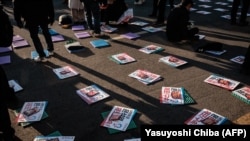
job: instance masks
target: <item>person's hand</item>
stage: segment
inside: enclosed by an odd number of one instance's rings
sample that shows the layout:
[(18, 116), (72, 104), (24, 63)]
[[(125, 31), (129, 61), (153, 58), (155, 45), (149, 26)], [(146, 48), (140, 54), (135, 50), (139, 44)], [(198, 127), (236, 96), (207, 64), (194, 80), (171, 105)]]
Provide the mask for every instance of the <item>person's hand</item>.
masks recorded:
[(54, 18), (49, 18), (48, 21), (51, 26), (52, 26), (54, 22)]
[(103, 10), (103, 9), (107, 9), (107, 5), (103, 4), (99, 5), (100, 9)]
[(19, 28), (23, 28), (23, 22), (21, 20), (17, 20), (19, 21), (16, 21), (17, 25)]

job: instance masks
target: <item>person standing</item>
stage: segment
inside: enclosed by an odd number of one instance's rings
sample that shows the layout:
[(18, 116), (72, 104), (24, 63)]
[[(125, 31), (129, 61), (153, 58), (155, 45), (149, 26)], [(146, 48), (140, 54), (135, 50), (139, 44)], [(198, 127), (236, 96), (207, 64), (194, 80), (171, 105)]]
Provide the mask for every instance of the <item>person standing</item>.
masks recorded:
[(1, 20), (0, 25), (0, 47), (7, 47), (11, 46), (13, 38), (13, 28), (12, 24), (9, 19), (9, 17), (5, 11), (2, 5), (0, 5), (0, 22)]
[(175, 7), (170, 13), (168, 16), (167, 21), (166, 30), (166, 34), (169, 41), (174, 42), (178, 42), (182, 40), (191, 40), (195, 39), (195, 33), (196, 35), (199, 31), (200, 30), (196, 27), (189, 27), (190, 24), (189, 19), (190, 9), (193, 5), (193, 1), (191, 0), (183, 0), (183, 1), (179, 7)]
[(245, 57), (243, 64), (242, 63), (241, 68), (240, 73), (247, 74), (245, 75), (250, 75), (250, 43), (249, 45), (246, 52), (244, 57)]
[(38, 56), (34, 58), (34, 61), (39, 62), (43, 60), (46, 56), (46, 55), (44, 51), (43, 46), (38, 36), (39, 30), (40, 27), (46, 41), (48, 51), (50, 56), (54, 54), (54, 48), (51, 36), (48, 25), (49, 24), (52, 26), (54, 22), (54, 8), (53, 1), (51, 0), (14, 0), (14, 17), (18, 27), (23, 29), (23, 26), (22, 17), (26, 23), (26, 27), (28, 28), (30, 35), (36, 50), (38, 54)]
[(109, 21), (118, 21), (119, 19), (128, 8), (128, 6), (125, 2), (124, 0), (108, 0), (107, 3), (103, 3), (101, 6), (101, 14), (102, 12), (101, 18), (103, 22), (108, 25), (109, 23)]
[(240, 14), (239, 23), (240, 26), (247, 26), (249, 22), (247, 21), (246, 21), (248, 9), (249, 9), (250, 1), (250, 0), (234, 0), (232, 5), (231, 14), (231, 24), (233, 25), (237, 24), (237, 20), (236, 20), (238, 9), (242, 1), (242, 6)]
[(11, 123), (10, 116), (8, 110), (8, 100), (11, 100), (8, 97), (10, 88), (8, 82), (5, 72), (1, 65), (0, 67), (0, 101), (0, 131), (2, 132), (3, 138), (4, 141), (14, 141), (15, 139), (15, 131), (13, 127), (12, 128)]
[[(6, 74), (2, 66), (0, 64), (0, 131), (2, 132), (2, 136), (4, 137), (0, 138), (1, 141), (2, 141), (2, 138), (3, 138), (4, 141), (14, 141), (15, 135), (15, 131), (12, 127), (11, 124), (11, 122), (8, 110), (9, 102), (17, 102), (17, 98), (14, 93), (14, 89), (10, 88)], [(9, 17), (3, 10), (3, 8), (4, 7), (0, 6), (0, 31), (0, 47), (7, 47), (11, 45), (11, 41), (10, 43), (9, 40), (12, 40), (13, 36), (6, 36), (6, 33), (8, 32), (13, 34), (13, 31), (12, 26), (10, 22)], [(11, 26), (11, 28), (6, 28), (6, 25)], [(10, 31), (6, 31), (7, 30), (8, 30)]]
[[(91, 35), (95, 37), (99, 37), (104, 35), (103, 34), (101, 31), (100, 26), (101, 17), (100, 4), (101, 4), (99, 0), (82, 0), (80, 1), (84, 3), (84, 4), (88, 26), (90, 30)], [(94, 19), (94, 23), (93, 25), (92, 16)]]
[(73, 19), (73, 24), (84, 24), (86, 23), (85, 18), (84, 4), (79, 0), (68, 0), (68, 6), (71, 11), (72, 21)]
[[(160, 7), (160, 5), (159, 5), (161, 0), (153, 0), (153, 6), (152, 13), (148, 16), (151, 17), (157, 17), (157, 16), (159, 13), (159, 8), (163, 8), (165, 7)], [(169, 4), (171, 9), (175, 8), (174, 7), (174, 0), (169, 0)], [(164, 8), (163, 11), (165, 11)], [(161, 14), (160, 16), (162, 16)], [(163, 16), (165, 16), (164, 14)]]

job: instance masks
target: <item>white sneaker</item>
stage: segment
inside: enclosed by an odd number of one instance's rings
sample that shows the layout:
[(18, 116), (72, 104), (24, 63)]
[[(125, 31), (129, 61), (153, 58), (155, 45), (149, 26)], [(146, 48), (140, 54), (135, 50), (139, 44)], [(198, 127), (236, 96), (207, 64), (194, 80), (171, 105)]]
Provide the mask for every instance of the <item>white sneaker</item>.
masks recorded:
[(93, 36), (96, 37), (101, 37), (106, 35), (102, 32), (98, 33), (94, 33)]
[(42, 58), (39, 56), (35, 57), (34, 60), (35, 62), (39, 62), (46, 61), (46, 59), (42, 57)]
[(43, 60), (39, 57), (41, 56), (38, 56), (34, 58), (34, 61), (37, 62), (41, 62)]
[(48, 55), (50, 56), (54, 55), (54, 52), (52, 51), (48, 51)]

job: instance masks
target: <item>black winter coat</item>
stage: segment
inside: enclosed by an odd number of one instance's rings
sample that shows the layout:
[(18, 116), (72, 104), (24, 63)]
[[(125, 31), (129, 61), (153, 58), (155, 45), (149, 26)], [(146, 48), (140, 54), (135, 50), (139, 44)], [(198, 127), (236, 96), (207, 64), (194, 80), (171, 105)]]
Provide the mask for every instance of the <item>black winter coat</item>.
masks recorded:
[(14, 0), (14, 16), (16, 21), (20, 21), (22, 17), (28, 23), (40, 23), (44, 22), (48, 23), (52, 20), (54, 20), (54, 14), (55, 16), (54, 9), (53, 0)]
[(181, 6), (173, 9), (170, 13), (167, 19), (166, 33), (169, 41), (179, 41), (186, 38), (188, 33), (189, 16), (189, 12), (185, 7)]

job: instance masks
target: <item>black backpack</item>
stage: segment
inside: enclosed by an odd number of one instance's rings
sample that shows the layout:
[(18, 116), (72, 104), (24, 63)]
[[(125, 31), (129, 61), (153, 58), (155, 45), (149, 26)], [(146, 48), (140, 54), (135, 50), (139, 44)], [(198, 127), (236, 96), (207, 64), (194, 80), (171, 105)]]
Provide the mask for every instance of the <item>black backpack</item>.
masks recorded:
[(2, 6), (0, 6), (0, 22), (1, 20), (0, 25), (0, 47), (8, 47), (12, 44), (13, 36), (13, 27), (10, 21), (9, 17), (5, 12)]

